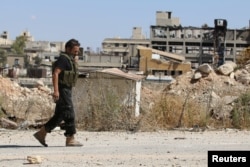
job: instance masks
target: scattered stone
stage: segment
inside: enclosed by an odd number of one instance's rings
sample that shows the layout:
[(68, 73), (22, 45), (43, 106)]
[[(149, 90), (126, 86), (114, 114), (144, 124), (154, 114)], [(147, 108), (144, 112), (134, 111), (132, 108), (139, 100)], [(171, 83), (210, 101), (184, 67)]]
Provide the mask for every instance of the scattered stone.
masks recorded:
[(209, 74), (210, 73), (213, 71), (212, 67), (208, 64), (203, 64), (198, 67), (198, 71), (202, 72), (203, 73)]
[(234, 69), (238, 66), (233, 62), (228, 62), (224, 64), (219, 67), (218, 70), (221, 74), (226, 75), (228, 75), (234, 71)]
[(42, 157), (37, 155), (35, 156), (27, 156), (27, 161), (31, 164), (38, 164), (42, 163)]

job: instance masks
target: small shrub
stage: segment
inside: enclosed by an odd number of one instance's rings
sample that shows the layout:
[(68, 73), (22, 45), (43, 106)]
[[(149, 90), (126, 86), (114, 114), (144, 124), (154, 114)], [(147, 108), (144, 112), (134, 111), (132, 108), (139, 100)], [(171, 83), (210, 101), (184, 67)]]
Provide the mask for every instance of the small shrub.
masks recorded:
[(250, 126), (250, 92), (249, 92), (242, 94), (236, 102), (236, 103), (232, 112), (232, 125), (236, 128), (242, 129), (245, 128), (249, 128)]

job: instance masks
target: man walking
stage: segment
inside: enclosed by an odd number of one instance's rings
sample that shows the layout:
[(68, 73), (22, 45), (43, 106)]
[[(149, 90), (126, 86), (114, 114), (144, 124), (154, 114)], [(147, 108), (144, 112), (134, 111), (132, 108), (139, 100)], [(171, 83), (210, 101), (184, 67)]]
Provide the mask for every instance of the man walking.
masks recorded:
[(75, 39), (70, 39), (65, 46), (65, 52), (61, 52), (59, 57), (57, 61), (53, 65), (52, 71), (53, 73), (52, 79), (54, 91), (53, 98), (56, 104), (55, 111), (53, 116), (39, 131), (34, 134), (34, 136), (43, 146), (47, 147), (45, 139), (46, 135), (50, 132), (64, 120), (65, 126), (65, 132), (64, 134), (66, 138), (66, 146), (82, 146), (81, 142), (76, 141), (73, 134), (76, 134), (75, 119), (75, 114), (73, 106), (72, 97), (72, 87), (75, 86), (78, 76), (78, 69), (76, 60), (75, 60), (79, 53), (80, 43)]

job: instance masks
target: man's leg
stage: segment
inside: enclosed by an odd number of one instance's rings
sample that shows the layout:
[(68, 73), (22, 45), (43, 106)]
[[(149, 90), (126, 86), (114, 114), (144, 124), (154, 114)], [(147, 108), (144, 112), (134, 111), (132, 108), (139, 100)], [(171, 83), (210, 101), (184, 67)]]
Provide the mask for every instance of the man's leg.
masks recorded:
[(64, 95), (65, 101), (65, 105), (66, 103), (64, 110), (64, 119), (63, 119), (65, 123), (65, 134), (64, 134), (66, 137), (66, 146), (82, 146), (82, 144), (74, 139), (74, 134), (76, 133), (75, 120), (75, 114), (72, 100), (71, 91), (70, 89), (66, 89), (64, 90), (65, 96)]
[(58, 103), (56, 105), (55, 112), (53, 116), (39, 131), (34, 134), (34, 136), (43, 146), (47, 147), (48, 145), (46, 143), (45, 139), (48, 132), (50, 133), (63, 119), (62, 115), (60, 113), (60, 106), (61, 106), (58, 100)]
[(59, 99), (56, 105), (55, 112), (53, 116), (44, 126), (46, 131), (49, 133), (57, 126), (62, 122), (63, 118), (63, 114), (61, 113), (63, 109), (62, 105), (63, 105), (61, 101)]

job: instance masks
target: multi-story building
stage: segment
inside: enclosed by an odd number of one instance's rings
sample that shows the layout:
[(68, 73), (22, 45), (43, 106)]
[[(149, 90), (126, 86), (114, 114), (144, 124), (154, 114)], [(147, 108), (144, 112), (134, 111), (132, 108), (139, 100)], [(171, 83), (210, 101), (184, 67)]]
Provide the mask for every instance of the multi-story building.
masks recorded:
[[(128, 39), (112, 38), (104, 39), (102, 44), (103, 48), (103, 51), (117, 55), (123, 55), (125, 60), (129, 60), (136, 55), (135, 45), (141, 45), (148, 46), (154, 49), (177, 54), (184, 56), (186, 60), (192, 62), (193, 67), (199, 64), (204, 63), (213, 63), (213, 59), (216, 51), (214, 43), (214, 27), (209, 27), (206, 25), (199, 27), (191, 27), (193, 26), (183, 27), (180, 23), (179, 18), (175, 18), (171, 16), (173, 12), (157, 11), (156, 14), (156, 25), (150, 25), (150, 35), (149, 39), (140, 39), (134, 38)], [(221, 45), (224, 45), (224, 55), (225, 61), (230, 60), (235, 61), (237, 57), (246, 47), (250, 46), (250, 31), (249, 26), (248, 28), (238, 29), (227, 29), (225, 39)]]
[(59, 55), (59, 52), (64, 50), (64, 42), (59, 42), (41, 41), (27, 41), (26, 44), (25, 49), (25, 53), (30, 59), (31, 62), (33, 58), (38, 57), (44, 60), (53, 61), (54, 61), (55, 57)]
[(8, 47), (14, 42), (10, 39), (9, 34), (7, 31), (3, 31), (3, 32), (0, 36), (0, 46), (4, 48)]
[(0, 71), (2, 71), (2, 68), (8, 67), (8, 64), (6, 64), (7, 60), (7, 58), (5, 58), (6, 51), (10, 51), (11, 50), (11, 46), (13, 43), (14, 42), (10, 39), (9, 34), (7, 31), (3, 31), (1, 35), (0, 33)]
[(132, 58), (137, 55), (137, 51), (136, 47), (139, 45), (145, 46), (148, 47), (150, 46), (150, 40), (145, 37), (142, 33), (142, 28), (138, 27), (134, 27), (133, 29), (132, 36), (131, 38), (123, 39), (118, 37), (116, 38), (106, 38), (102, 43), (103, 54), (108, 54), (114, 56), (118, 56), (122, 57), (124, 65), (125, 64), (130, 64)]
[[(155, 26), (151, 26), (150, 29), (151, 34), (150, 39), (152, 48), (157, 49), (164, 51), (175, 53), (185, 56), (187, 60), (191, 61), (192, 63), (196, 63), (200, 64), (205, 62), (212, 63), (215, 52), (216, 52), (214, 44), (215, 39), (214, 32), (214, 28), (205, 26), (201, 27), (183, 27), (176, 20), (172, 21), (171, 12), (157, 12), (157, 23)], [(225, 61), (230, 60), (235, 61), (237, 57), (243, 49), (249, 46), (250, 40), (250, 31), (249, 27), (244, 29), (227, 29), (224, 42), (220, 45), (224, 45), (224, 55)]]

